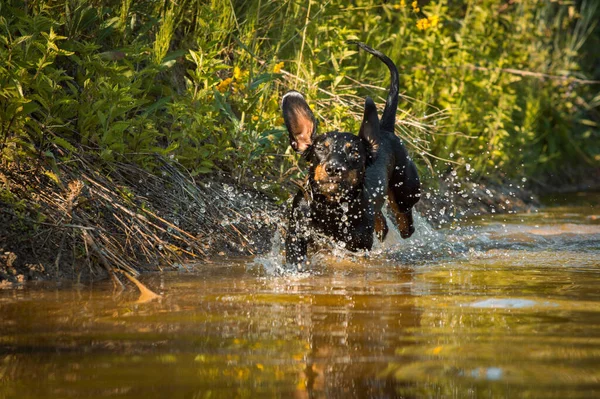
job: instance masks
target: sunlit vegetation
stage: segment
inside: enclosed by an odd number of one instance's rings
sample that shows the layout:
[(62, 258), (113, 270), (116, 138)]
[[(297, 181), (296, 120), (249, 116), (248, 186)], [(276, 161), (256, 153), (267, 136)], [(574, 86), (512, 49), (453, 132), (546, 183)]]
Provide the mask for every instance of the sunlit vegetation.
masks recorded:
[(590, 166), (598, 162), (597, 86), (588, 81), (599, 73), (588, 50), (599, 41), (593, 34), (599, 13), (595, 1), (538, 1), (508, 2), (503, 0), (394, 2), (382, 4), (369, 0), (350, 3), (340, 0), (325, 2), (198, 1), (31, 1), (7, 0), (0, 7), (0, 147), (4, 165), (36, 162), (51, 171), (75, 153), (85, 153), (109, 164), (114, 161), (134, 162), (151, 171), (157, 166), (155, 154), (171, 157), (196, 175), (222, 169), (241, 179), (249, 175), (263, 176), (269, 184), (295, 171), (277, 106), (282, 92), (292, 87), (306, 93), (326, 129), (355, 130), (363, 95), (385, 96), (387, 74), (384, 67), (345, 43), (349, 39), (359, 39), (389, 54), (400, 66), (404, 96), (398, 130), (425, 165), (444, 170), (449, 162), (458, 170), (468, 164), (482, 174), (499, 169), (507, 175), (561, 173), (566, 167)]

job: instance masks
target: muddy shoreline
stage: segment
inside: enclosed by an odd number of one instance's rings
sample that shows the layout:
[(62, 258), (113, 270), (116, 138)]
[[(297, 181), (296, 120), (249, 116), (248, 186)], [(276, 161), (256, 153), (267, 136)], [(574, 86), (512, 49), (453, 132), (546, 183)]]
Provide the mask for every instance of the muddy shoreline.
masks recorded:
[[(213, 259), (231, 256), (246, 256), (264, 253), (270, 249), (270, 239), (278, 228), (284, 233), (286, 204), (277, 204), (265, 195), (249, 187), (237, 183), (225, 175), (192, 177), (166, 161), (157, 176), (130, 165), (118, 165), (108, 172), (96, 170), (83, 160), (77, 165), (63, 165), (58, 174), (0, 170), (0, 177), (16, 198), (0, 197), (0, 287), (13, 287), (31, 280), (56, 280), (89, 281), (111, 277), (117, 282), (125, 282), (124, 272), (134, 276), (141, 272), (181, 269), (186, 262), (205, 262), (208, 266)], [(426, 187), (416, 209), (436, 229), (465, 217), (491, 213), (531, 212), (540, 205), (536, 196), (521, 183), (512, 182), (496, 183), (490, 181), (470, 182), (455, 176), (433, 182), (436, 188)]]

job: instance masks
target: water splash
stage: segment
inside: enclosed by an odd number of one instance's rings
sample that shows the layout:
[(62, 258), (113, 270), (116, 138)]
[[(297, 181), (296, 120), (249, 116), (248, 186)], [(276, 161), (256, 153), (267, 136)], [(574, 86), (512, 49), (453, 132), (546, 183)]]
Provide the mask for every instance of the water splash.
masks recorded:
[[(390, 231), (387, 238), (380, 248), (380, 254), (388, 260), (398, 264), (420, 264), (435, 261), (465, 253), (469, 249), (463, 243), (449, 239), (447, 231), (434, 229), (429, 223), (426, 218), (415, 212), (414, 216), (415, 232), (409, 239), (402, 239), (396, 225), (387, 220)], [(386, 213), (386, 219), (390, 217)]]
[(285, 272), (285, 261), (282, 250), (282, 246), (283, 240), (280, 231), (277, 229), (270, 241), (271, 243), (271, 248), (269, 252), (265, 254), (257, 256), (254, 259), (248, 266), (249, 269), (257, 269), (263, 272), (267, 275), (280, 275)]
[(283, 237), (278, 229), (271, 239), (271, 247), (269, 252), (256, 257), (248, 267), (269, 276), (284, 275), (292, 275), (310, 270), (312, 274), (317, 273), (322, 269), (324, 264), (334, 263), (343, 261), (360, 262), (371, 259), (386, 260), (392, 263), (405, 264), (421, 263), (439, 259), (456, 253), (458, 248), (462, 253), (467, 250), (458, 243), (449, 242), (444, 233), (436, 230), (428, 223), (426, 219), (417, 213), (414, 214), (415, 232), (409, 239), (402, 239), (399, 231), (386, 207), (384, 214), (389, 227), (389, 231), (385, 241), (374, 240), (374, 248), (370, 251), (364, 251), (352, 252), (327, 237), (316, 234), (314, 238), (315, 243), (312, 247), (312, 253), (307, 265), (298, 269), (291, 269), (285, 266), (285, 258), (283, 254)]
[[(372, 251), (351, 252), (332, 242), (330, 238), (313, 235), (317, 244), (311, 247), (312, 255), (308, 266), (303, 269), (313, 274), (322, 272), (330, 266), (344, 262), (349, 262), (355, 264), (384, 262), (392, 267), (416, 266), (451, 261), (465, 261), (476, 259), (523, 256), (528, 252), (533, 252), (542, 259), (547, 256), (552, 257), (553, 251), (576, 251), (590, 254), (590, 262), (600, 261), (600, 226), (594, 217), (588, 217), (583, 224), (575, 223), (576, 219), (573, 213), (548, 210), (543, 212), (534, 212), (527, 214), (493, 214), (472, 218), (463, 218), (456, 220), (450, 225), (440, 228), (436, 220), (430, 220), (429, 214), (424, 215), (414, 212), (415, 232), (409, 239), (402, 239), (390, 213), (384, 207), (384, 213), (389, 230), (386, 240), (382, 243), (375, 239)], [(278, 231), (271, 241), (271, 247), (268, 253), (255, 259), (254, 264), (267, 275), (297, 274), (299, 270), (289, 270), (284, 267), (283, 247), (281, 235)], [(551, 215), (550, 220), (561, 222), (558, 226), (547, 223)]]

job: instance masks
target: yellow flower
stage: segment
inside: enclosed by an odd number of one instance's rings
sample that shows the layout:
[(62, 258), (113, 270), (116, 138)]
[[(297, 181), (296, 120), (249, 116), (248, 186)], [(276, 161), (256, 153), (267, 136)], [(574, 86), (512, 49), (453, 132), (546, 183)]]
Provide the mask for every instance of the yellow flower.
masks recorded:
[(242, 76), (242, 72), (240, 68), (236, 66), (235, 68), (234, 66), (233, 77), (235, 80), (240, 79)]
[(414, 12), (418, 13), (420, 10), (419, 6), (418, 8), (418, 2), (416, 0), (411, 3), (411, 7), (412, 6)]
[(429, 16), (431, 17), (424, 18), (417, 21), (417, 28), (420, 30), (425, 30), (431, 28), (435, 28), (439, 23), (439, 17), (437, 16)]
[(252, 115), (252, 120), (256, 122), (257, 121), (259, 120), (259, 117), (255, 115), (253, 117)]
[(427, 18), (423, 18), (423, 19), (418, 20), (416, 25), (419, 30), (426, 30), (429, 26), (430, 28), (430, 23), (428, 19)]
[(405, 0), (401, 0), (400, 3), (401, 4), (397, 4), (393, 5), (393, 8), (396, 10), (400, 10), (402, 8), (406, 7), (406, 2)]
[(284, 65), (284, 62), (278, 62), (273, 68), (273, 72), (276, 73), (280, 73), (280, 72)]
[(231, 78), (226, 78), (217, 85), (217, 90), (218, 90), (222, 93), (223, 93), (227, 90), (233, 79)]
[(431, 16), (427, 18), (431, 27), (436, 27), (438, 25), (439, 21), (439, 17), (437, 16)]
[(424, 18), (417, 21), (417, 28), (420, 30), (425, 30), (427, 29), (436, 27), (439, 23), (439, 17), (437, 16), (429, 16), (431, 17)]

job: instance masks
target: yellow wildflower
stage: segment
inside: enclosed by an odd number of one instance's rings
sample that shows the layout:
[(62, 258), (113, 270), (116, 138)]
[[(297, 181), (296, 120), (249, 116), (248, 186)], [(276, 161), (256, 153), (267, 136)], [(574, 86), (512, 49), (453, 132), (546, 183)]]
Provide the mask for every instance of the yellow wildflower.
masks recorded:
[(420, 30), (425, 30), (429, 28), (433, 28), (437, 26), (439, 22), (439, 17), (437, 16), (429, 16), (431, 17), (424, 18), (417, 21), (417, 28)]
[(406, 7), (406, 2), (405, 0), (401, 0), (399, 4), (392, 5), (395, 10), (399, 10), (405, 7)]
[(227, 90), (231, 83), (233, 79), (231, 78), (226, 78), (217, 85), (217, 90), (218, 90), (222, 93), (223, 93)]
[(252, 120), (256, 122), (257, 121), (259, 120), (259, 117), (255, 115), (253, 117), (252, 115)]
[(242, 72), (240, 68), (236, 66), (235, 68), (234, 66), (233, 77), (233, 78), (237, 80), (241, 78), (242, 76)]
[(439, 17), (437, 16), (431, 16), (427, 18), (431, 27), (436, 27), (438, 25), (439, 21)]
[(423, 19), (418, 20), (416, 25), (419, 30), (425, 30), (430, 26), (429, 21), (427, 18), (423, 18)]
[(418, 8), (418, 3), (416, 0), (412, 2), (411, 5), (414, 12), (419, 12), (420, 10), (419, 6)]
[(284, 65), (284, 62), (278, 62), (273, 68), (273, 72), (276, 73), (280, 73), (280, 72)]

